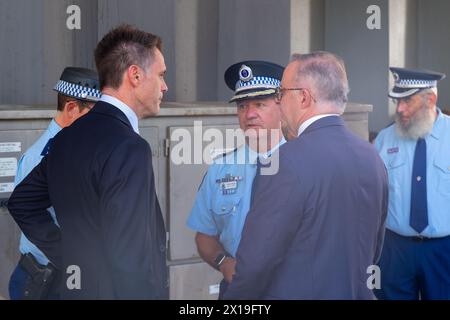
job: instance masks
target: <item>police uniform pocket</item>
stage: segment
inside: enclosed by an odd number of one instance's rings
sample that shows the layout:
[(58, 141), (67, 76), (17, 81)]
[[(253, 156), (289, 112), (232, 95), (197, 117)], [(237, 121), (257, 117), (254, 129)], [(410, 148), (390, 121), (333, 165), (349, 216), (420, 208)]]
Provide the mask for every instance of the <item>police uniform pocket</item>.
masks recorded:
[(220, 200), (216, 201), (215, 202), (212, 207), (214, 213), (221, 216), (226, 215), (233, 214), (237, 209), (241, 200), (241, 197), (234, 197), (223, 196)]
[(438, 158), (433, 162), (435, 167), (438, 172), (438, 191), (444, 195), (449, 196), (450, 196), (450, 162), (448, 159)]
[(393, 191), (398, 190), (402, 183), (401, 181), (404, 174), (405, 164), (405, 160), (401, 157), (398, 154), (397, 156), (393, 156), (388, 163), (387, 167), (389, 182), (389, 189)]

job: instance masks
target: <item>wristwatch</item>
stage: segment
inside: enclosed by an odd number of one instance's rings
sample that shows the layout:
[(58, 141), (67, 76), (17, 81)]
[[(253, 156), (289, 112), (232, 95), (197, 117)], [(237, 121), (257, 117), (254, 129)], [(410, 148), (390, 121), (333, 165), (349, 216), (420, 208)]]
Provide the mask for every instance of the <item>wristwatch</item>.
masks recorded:
[(220, 270), (220, 266), (222, 265), (225, 260), (225, 258), (229, 256), (229, 255), (223, 252), (222, 252), (218, 254), (214, 261), (215, 265), (215, 268), (218, 270)]

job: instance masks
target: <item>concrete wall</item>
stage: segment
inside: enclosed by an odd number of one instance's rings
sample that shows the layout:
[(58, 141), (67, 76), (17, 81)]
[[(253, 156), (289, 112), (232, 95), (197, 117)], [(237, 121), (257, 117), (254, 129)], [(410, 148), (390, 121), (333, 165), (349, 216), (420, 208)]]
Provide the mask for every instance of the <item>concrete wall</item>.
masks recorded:
[(417, 67), (424, 68), (446, 73), (447, 78), (438, 83), (439, 94), (438, 105), (450, 111), (450, 38), (449, 34), (450, 28), (450, 21), (449, 17), (450, 11), (450, 1), (446, 0), (435, 0), (429, 1), (419, 0), (417, 10), (418, 15), (417, 22), (418, 26), (417, 41)]
[[(15, 1), (0, 1), (0, 41), (1, 45), (0, 54), (0, 103), (41, 104), (54, 103), (56, 95), (51, 91), (63, 68), (68, 65), (75, 65), (89, 67), (94, 67), (92, 56), (92, 50), (97, 42), (96, 21), (96, 6), (92, 6), (92, 1), (86, 0), (63, 0), (59, 1), (51, 0), (19, 0)], [(82, 9), (82, 17), (83, 29), (75, 31), (71, 31), (66, 28), (66, 9), (71, 4), (78, 4)]]
[[(55, 103), (56, 94), (51, 90), (63, 69), (67, 64), (94, 68), (93, 51), (98, 40), (110, 29), (120, 23), (127, 22), (163, 37), (169, 90), (165, 98), (169, 101), (204, 101), (227, 100), (231, 93), (223, 81), (223, 73), (230, 64), (243, 59), (266, 59), (285, 65), (291, 53), (325, 49), (340, 54), (346, 61), (351, 88), (350, 101), (374, 104), (374, 111), (370, 118), (370, 129), (375, 132), (385, 126), (394, 109), (386, 97), (392, 79), (387, 69), (389, 65), (429, 68), (450, 74), (450, 42), (445, 32), (450, 29), (450, 21), (446, 18), (450, 9), (450, 2), (446, 0), (264, 0), (32, 0), (0, 0), (0, 40), (3, 45), (0, 51), (0, 103), (38, 105)], [(368, 30), (366, 26), (367, 6), (376, 4), (381, 8), (381, 30)], [(66, 29), (67, 7), (76, 3), (81, 9), (81, 30)], [(450, 108), (449, 78), (441, 82), (440, 105)]]
[(231, 91), (224, 85), (223, 75), (227, 67), (238, 61), (247, 60), (268, 60), (285, 66), (289, 58), (290, 46), (290, 0), (280, 0), (275, 2), (272, 0), (219, 0), (219, 21), (218, 54), (218, 70), (217, 79), (219, 100), (228, 100), (231, 96)]
[[(374, 108), (372, 113), (369, 117), (369, 129), (373, 132), (383, 128), (388, 121), (387, 99), (388, 86), (388, 73), (387, 69), (389, 56), (388, 37), (388, 0), (341, 0), (337, 1), (327, 0), (325, 4), (325, 42), (324, 49), (340, 55), (346, 63), (347, 72), (351, 91), (349, 97), (350, 101), (372, 104)], [(370, 15), (365, 12), (370, 5), (378, 5), (381, 10), (381, 29), (369, 30), (365, 22)]]

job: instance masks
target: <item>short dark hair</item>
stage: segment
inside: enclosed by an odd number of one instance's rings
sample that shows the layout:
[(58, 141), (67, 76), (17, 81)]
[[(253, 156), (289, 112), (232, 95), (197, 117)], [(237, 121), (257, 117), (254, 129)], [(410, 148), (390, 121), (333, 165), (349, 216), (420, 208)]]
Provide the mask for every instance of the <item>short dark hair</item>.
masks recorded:
[(57, 110), (59, 111), (63, 111), (65, 106), (67, 102), (71, 101), (75, 101), (77, 104), (80, 112), (84, 109), (89, 107), (89, 105), (90, 101), (86, 101), (78, 99), (58, 93), (57, 98)]
[(106, 86), (116, 89), (121, 85), (123, 73), (133, 64), (137, 65), (145, 69), (150, 64), (151, 60), (154, 56), (155, 48), (161, 50), (162, 46), (162, 41), (160, 37), (138, 29), (130, 25), (124, 24), (113, 29), (104, 36), (97, 46), (94, 53), (95, 57), (95, 61), (99, 77), (101, 91)]

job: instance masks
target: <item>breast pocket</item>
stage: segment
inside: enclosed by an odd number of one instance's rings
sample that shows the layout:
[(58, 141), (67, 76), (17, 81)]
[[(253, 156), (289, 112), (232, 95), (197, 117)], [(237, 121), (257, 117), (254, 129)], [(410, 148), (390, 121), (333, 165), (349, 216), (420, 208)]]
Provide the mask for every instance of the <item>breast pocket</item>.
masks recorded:
[(239, 196), (229, 196), (225, 195), (217, 198), (212, 207), (212, 209), (215, 215), (220, 216), (224, 216), (231, 215), (235, 212), (236, 212), (241, 201), (241, 197)]
[(394, 157), (388, 162), (387, 167), (389, 183), (389, 187), (390, 191), (398, 192), (402, 183), (402, 177), (404, 176), (405, 164), (406, 163), (404, 159), (398, 156)]
[(450, 159), (438, 158), (436, 158), (434, 162), (435, 169), (437, 170), (438, 174), (438, 182), (437, 180), (438, 191), (442, 194), (448, 197), (450, 197)]

